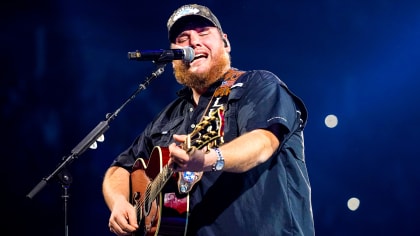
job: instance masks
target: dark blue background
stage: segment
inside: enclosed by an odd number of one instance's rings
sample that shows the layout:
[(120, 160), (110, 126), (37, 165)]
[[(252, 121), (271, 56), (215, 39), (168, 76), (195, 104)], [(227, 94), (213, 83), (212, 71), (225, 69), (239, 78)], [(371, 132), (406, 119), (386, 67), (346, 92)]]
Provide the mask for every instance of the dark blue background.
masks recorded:
[[(413, 235), (419, 231), (420, 205), (420, 181), (418, 140), (420, 55), (420, 2), (395, 0), (315, 1), (276, 1), (272, 0), (246, 1), (221, 1), (210, 0), (196, 2), (207, 5), (216, 13), (231, 41), (233, 66), (242, 69), (265, 69), (275, 72), (296, 93), (304, 99), (309, 110), (309, 120), (305, 135), (308, 167), (311, 178), (315, 224), (318, 235)], [(3, 229), (19, 235), (64, 235), (63, 188), (54, 178), (32, 200), (25, 197), (44, 177), (49, 176), (61, 161), (110, 112), (114, 112), (155, 68), (152, 62), (128, 61), (126, 52), (138, 49), (168, 49), (166, 22), (170, 14), (186, 1), (161, 0), (153, 1), (38, 1), (18, 0), (1, 2), (1, 80), (2, 162), (1, 173)], [(101, 182), (105, 171), (116, 155), (130, 144), (132, 140), (164, 105), (175, 97), (174, 92), (181, 87), (172, 78), (172, 66), (168, 65), (164, 74), (153, 82), (120, 112), (96, 150), (87, 150), (68, 166), (73, 179), (69, 189), (68, 215), (69, 235), (108, 235), (108, 211), (101, 194)], [(336, 114), (339, 120), (337, 128), (329, 129), (324, 124), (325, 115)], [(352, 196), (362, 200), (358, 211), (348, 211), (346, 204)]]

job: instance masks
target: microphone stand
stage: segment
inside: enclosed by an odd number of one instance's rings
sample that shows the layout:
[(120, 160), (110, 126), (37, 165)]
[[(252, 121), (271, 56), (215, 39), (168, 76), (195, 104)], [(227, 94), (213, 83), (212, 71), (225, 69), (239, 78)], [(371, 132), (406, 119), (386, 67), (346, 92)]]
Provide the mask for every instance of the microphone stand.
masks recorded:
[(157, 69), (152, 72), (150, 76), (145, 79), (125, 102), (116, 110), (112, 113), (106, 113), (106, 120), (102, 121), (78, 144), (72, 149), (71, 154), (62, 158), (62, 162), (58, 166), (48, 177), (44, 177), (27, 195), (27, 198), (31, 199), (42, 189), (48, 184), (51, 179), (57, 177), (60, 182), (63, 189), (64, 209), (65, 236), (68, 236), (67, 207), (69, 197), (68, 190), (72, 181), (72, 178), (66, 167), (74, 160), (76, 159), (89, 148), (96, 149), (97, 145), (96, 141), (103, 142), (103, 134), (108, 130), (110, 121), (114, 120), (123, 108), (136, 97), (136, 95), (147, 88), (151, 81), (161, 75), (164, 71), (165, 63), (159, 62), (161, 63), (156, 63)]

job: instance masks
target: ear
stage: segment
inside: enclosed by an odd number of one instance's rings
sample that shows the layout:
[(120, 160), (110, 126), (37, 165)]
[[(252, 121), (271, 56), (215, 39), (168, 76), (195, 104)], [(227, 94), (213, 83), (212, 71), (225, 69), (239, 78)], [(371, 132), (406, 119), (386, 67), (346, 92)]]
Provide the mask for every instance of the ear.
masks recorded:
[(225, 38), (223, 39), (224, 45), (225, 48), (230, 47), (230, 44), (227, 38)]
[(223, 34), (223, 40), (225, 49), (226, 48), (230, 48), (230, 43), (227, 37), (227, 34)]

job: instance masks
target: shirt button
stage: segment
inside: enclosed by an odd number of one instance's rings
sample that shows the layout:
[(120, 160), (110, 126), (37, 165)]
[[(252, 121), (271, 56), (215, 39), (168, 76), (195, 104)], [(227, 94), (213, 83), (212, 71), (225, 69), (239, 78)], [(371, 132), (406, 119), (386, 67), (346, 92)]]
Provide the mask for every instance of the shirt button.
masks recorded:
[(188, 111), (193, 112), (193, 108), (192, 107), (188, 109), (190, 110)]
[(195, 124), (192, 124), (191, 127), (192, 128), (194, 129), (195, 128)]

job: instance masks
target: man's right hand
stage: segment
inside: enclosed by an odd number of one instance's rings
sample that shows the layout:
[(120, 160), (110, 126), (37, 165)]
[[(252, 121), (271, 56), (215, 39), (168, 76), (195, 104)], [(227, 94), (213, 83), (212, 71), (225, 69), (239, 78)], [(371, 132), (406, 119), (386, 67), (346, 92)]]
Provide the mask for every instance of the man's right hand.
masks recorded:
[(118, 235), (129, 235), (135, 231), (139, 228), (137, 221), (136, 212), (135, 207), (129, 202), (125, 198), (121, 197), (121, 198), (114, 202), (114, 204), (109, 221), (109, 225), (110, 231)]

